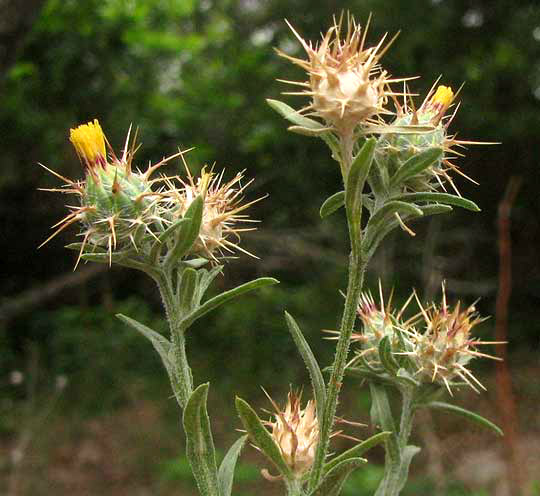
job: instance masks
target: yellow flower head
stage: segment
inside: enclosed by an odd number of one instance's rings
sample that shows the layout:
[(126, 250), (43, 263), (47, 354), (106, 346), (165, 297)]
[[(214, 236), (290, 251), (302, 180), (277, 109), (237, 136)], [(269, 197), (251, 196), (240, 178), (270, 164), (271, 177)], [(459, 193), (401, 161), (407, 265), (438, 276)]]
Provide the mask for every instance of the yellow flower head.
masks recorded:
[(439, 105), (443, 106), (447, 108), (451, 103), (453, 101), (454, 95), (452, 88), (443, 85), (439, 85), (435, 93), (431, 99), (431, 103), (434, 105)]
[(73, 144), (80, 158), (85, 162), (89, 168), (97, 164), (104, 166), (106, 162), (106, 158), (105, 137), (101, 127), (97, 119), (94, 119), (94, 121), (83, 124), (74, 129), (70, 129), (70, 140)]
[(431, 97), (428, 96), (424, 101), (419, 111), (419, 113), (424, 115), (435, 126), (437, 126), (454, 100), (455, 95), (451, 87), (442, 85), (439, 85)]

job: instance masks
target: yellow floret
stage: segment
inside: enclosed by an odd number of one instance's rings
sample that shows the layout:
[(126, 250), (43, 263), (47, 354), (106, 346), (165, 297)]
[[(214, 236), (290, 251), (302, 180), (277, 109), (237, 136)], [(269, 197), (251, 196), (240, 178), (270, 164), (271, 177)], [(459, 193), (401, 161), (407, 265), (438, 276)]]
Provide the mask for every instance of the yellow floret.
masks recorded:
[(87, 164), (91, 166), (97, 163), (104, 164), (106, 155), (105, 142), (104, 134), (98, 120), (94, 118), (94, 121), (81, 125), (74, 129), (70, 129), (70, 140), (73, 144), (78, 154)]
[(453, 91), (450, 87), (440, 85), (437, 89), (431, 100), (432, 104), (438, 104), (445, 108), (447, 108), (451, 103), (454, 97)]

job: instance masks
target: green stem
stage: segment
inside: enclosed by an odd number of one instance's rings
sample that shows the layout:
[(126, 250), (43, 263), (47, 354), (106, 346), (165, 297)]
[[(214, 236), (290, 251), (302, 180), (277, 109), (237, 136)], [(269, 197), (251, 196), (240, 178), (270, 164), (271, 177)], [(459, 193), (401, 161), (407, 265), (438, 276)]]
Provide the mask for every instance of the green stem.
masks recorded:
[(185, 408), (187, 402), (193, 391), (193, 382), (191, 370), (187, 358), (185, 346), (185, 328), (182, 324), (182, 316), (180, 312), (180, 306), (173, 289), (172, 280), (163, 272), (160, 273), (155, 279), (158, 285), (164, 306), (171, 334), (172, 348), (174, 356), (174, 380), (171, 385), (176, 398), (181, 407)]
[[(314, 463), (310, 474), (309, 487), (312, 491), (320, 483), (322, 476), (324, 463), (327, 456), (331, 432), (335, 421), (335, 415), (349, 350), (351, 337), (356, 317), (356, 311), (362, 288), (364, 274), (367, 264), (367, 260), (363, 260), (360, 254), (353, 249), (354, 244), (351, 238), (351, 252), (349, 260), (348, 286), (338, 341), (331, 374), (327, 388), (327, 395), (322, 420), (319, 419), (320, 429), (319, 442), (317, 446)], [(342, 160), (340, 164), (341, 170), (345, 184), (347, 175), (353, 160), (353, 153), (354, 139), (352, 134), (342, 136), (340, 142), (340, 149)]]
[(291, 480), (286, 481), (287, 492), (287, 496), (303, 496), (302, 488), (302, 484), (300, 480), (295, 479), (291, 479)]
[(173, 385), (175, 396), (179, 399), (180, 406), (184, 409), (193, 391), (193, 380), (191, 370), (187, 358), (185, 347), (185, 338), (183, 330), (182, 332), (173, 334), (172, 337), (173, 351), (175, 359), (175, 370), (177, 383)]

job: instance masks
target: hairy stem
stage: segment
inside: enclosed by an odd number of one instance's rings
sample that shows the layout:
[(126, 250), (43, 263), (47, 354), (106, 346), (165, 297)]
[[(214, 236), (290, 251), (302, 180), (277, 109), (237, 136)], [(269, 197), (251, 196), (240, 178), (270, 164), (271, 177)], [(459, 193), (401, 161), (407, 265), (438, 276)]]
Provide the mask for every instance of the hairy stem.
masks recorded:
[[(327, 397), (322, 419), (319, 419), (320, 425), (320, 436), (310, 477), (309, 485), (310, 489), (315, 488), (321, 481), (323, 466), (328, 450), (331, 432), (334, 424), (339, 394), (341, 387), (349, 350), (351, 336), (355, 322), (357, 305), (362, 289), (364, 274), (368, 260), (363, 260), (361, 256), (352, 249), (349, 260), (348, 286), (338, 341), (331, 374), (327, 388)], [(353, 159), (353, 143), (352, 136), (343, 136), (341, 140), (341, 155), (342, 159), (341, 168), (345, 180)], [(351, 249), (354, 245), (352, 239)]]
[(171, 334), (172, 347), (174, 358), (174, 379), (171, 384), (176, 398), (182, 408), (186, 406), (187, 402), (193, 391), (193, 382), (191, 370), (187, 358), (185, 346), (185, 329), (182, 323), (182, 316), (180, 313), (180, 306), (174, 293), (171, 279), (165, 273), (161, 273), (155, 279), (158, 285), (164, 306)]
[(286, 482), (287, 492), (287, 496), (303, 496), (302, 487), (302, 482), (296, 479), (292, 479)]

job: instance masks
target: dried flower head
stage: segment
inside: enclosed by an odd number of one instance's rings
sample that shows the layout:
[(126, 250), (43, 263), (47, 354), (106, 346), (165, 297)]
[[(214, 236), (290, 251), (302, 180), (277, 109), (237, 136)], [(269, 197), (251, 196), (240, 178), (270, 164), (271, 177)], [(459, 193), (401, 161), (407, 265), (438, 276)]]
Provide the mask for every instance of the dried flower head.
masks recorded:
[[(291, 391), (288, 395), (288, 400), (284, 410), (280, 410), (276, 403), (269, 397), (275, 410), (274, 421), (266, 423), (272, 430), (272, 436), (280, 450), (285, 461), (297, 478), (302, 477), (312, 466), (319, 437), (319, 426), (316, 412), (315, 403), (311, 400), (307, 402), (305, 409), (301, 409), (301, 394), (297, 394)], [(263, 475), (270, 480), (276, 479), (264, 470)]]
[(313, 47), (312, 42), (307, 42), (289, 25), (291, 29), (302, 45), (308, 56), (307, 60), (292, 57), (278, 50), (279, 54), (305, 69), (310, 77), (308, 82), (283, 81), (305, 87), (305, 91), (289, 93), (310, 96), (313, 101), (302, 111), (309, 111), (320, 117), (337, 132), (347, 135), (352, 133), (359, 124), (367, 123), (377, 115), (383, 113), (388, 113), (384, 108), (388, 96), (393, 94), (389, 89), (389, 83), (403, 80), (392, 80), (379, 64), (380, 59), (392, 43), (395, 37), (384, 46), (386, 34), (376, 46), (366, 48), (365, 44), (368, 25), (364, 30), (349, 14), (346, 33), (343, 37), (342, 18), (327, 31), (321, 42)]
[(109, 251), (109, 259), (111, 263), (113, 252), (127, 249), (131, 247), (138, 249), (146, 237), (156, 238), (154, 233), (162, 219), (160, 213), (161, 192), (153, 190), (150, 175), (165, 162), (181, 154), (181, 152), (161, 161), (143, 173), (132, 170), (132, 162), (136, 149), (135, 142), (130, 143), (130, 132), (128, 132), (122, 156), (118, 158), (110, 146), (108, 158), (106, 152), (106, 139), (98, 120), (93, 121), (70, 130), (70, 138), (81, 161), (85, 167), (86, 176), (84, 181), (76, 181), (66, 178), (44, 166), (43, 167), (64, 182), (63, 187), (47, 190), (78, 195), (80, 206), (69, 206), (70, 212), (66, 217), (53, 226), (56, 230), (41, 246), (46, 243), (64, 229), (74, 223), (79, 223), (82, 229), (80, 234), (83, 238), (78, 261), (85, 250), (93, 251), (104, 248)]
[(452, 383), (456, 378), (466, 383), (474, 390), (478, 392), (477, 386), (485, 390), (483, 385), (478, 381), (466, 366), (472, 358), (477, 357), (497, 358), (478, 351), (477, 346), (497, 343), (478, 340), (471, 335), (471, 330), (479, 323), (485, 320), (479, 316), (473, 304), (462, 310), (459, 301), (452, 310), (447, 304), (444, 284), (442, 290), (442, 301), (440, 305), (433, 305), (425, 309), (418, 301), (426, 326), (424, 332), (419, 332), (415, 330), (409, 334), (409, 338), (413, 345), (413, 351), (409, 354), (417, 367), (416, 376), (427, 382), (438, 382), (445, 385), (450, 393)]
[[(173, 220), (183, 217), (195, 198), (201, 195), (204, 199), (202, 221), (199, 235), (190, 252), (217, 262), (217, 257), (232, 253), (237, 250), (257, 258), (239, 246), (240, 233), (256, 229), (247, 227), (241, 228), (237, 224), (255, 223), (244, 211), (262, 198), (246, 203), (242, 203), (244, 190), (251, 184), (253, 180), (242, 185), (243, 171), (238, 173), (229, 181), (223, 182), (224, 171), (218, 174), (203, 168), (200, 177), (196, 179), (192, 176), (187, 165), (184, 161), (188, 177), (186, 181), (179, 178), (165, 178), (166, 190), (164, 194), (164, 204), (169, 205), (173, 208), (174, 212)], [(180, 181), (180, 187), (176, 187), (174, 180)]]

